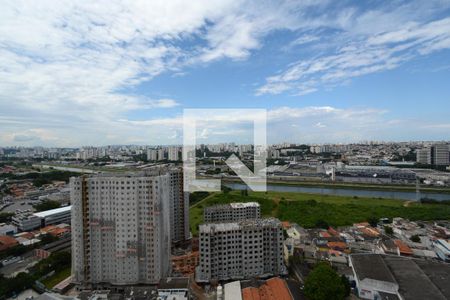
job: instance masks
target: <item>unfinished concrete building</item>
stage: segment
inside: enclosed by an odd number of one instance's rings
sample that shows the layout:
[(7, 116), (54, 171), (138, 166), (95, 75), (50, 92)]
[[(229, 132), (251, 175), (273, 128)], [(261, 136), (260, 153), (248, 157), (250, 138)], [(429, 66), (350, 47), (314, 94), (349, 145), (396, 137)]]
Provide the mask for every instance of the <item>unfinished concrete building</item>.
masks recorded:
[(245, 203), (232, 203), (228, 204), (211, 206), (204, 209), (204, 223), (225, 222), (238, 221), (250, 219), (256, 219), (261, 217), (260, 205), (256, 202), (247, 202)]
[(222, 223), (213, 223), (200, 225), (199, 231), (200, 249), (200, 263), (196, 270), (196, 280), (199, 282), (205, 282), (229, 280), (248, 279), (258, 277), (262, 278), (279, 275), (286, 274), (286, 268), (283, 262), (283, 239), (282, 224), (278, 219), (272, 218), (266, 219), (255, 219), (236, 222)]

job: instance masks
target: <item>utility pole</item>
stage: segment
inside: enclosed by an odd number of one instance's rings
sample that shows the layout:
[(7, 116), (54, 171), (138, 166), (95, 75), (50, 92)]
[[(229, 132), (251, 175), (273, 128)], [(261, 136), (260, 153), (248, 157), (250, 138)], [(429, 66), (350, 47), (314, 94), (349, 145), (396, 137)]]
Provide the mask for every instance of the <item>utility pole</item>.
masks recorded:
[(419, 202), (420, 200), (420, 181), (418, 176), (416, 174), (416, 201)]

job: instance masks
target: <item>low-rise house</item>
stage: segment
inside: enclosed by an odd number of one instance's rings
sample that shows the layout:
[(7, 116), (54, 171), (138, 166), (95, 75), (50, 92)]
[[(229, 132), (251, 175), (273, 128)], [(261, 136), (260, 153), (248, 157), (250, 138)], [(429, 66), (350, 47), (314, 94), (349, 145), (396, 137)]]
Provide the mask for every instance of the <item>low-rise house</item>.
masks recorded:
[(407, 244), (400, 240), (396, 239), (397, 240), (394, 240), (395, 245), (399, 248), (400, 255), (407, 256), (411, 256), (413, 255), (413, 251), (411, 249)]
[(289, 238), (293, 238), (295, 241), (295, 243), (304, 243), (308, 241), (309, 239), (309, 235), (307, 231), (303, 228), (297, 224), (293, 223), (291, 223), (289, 228), (286, 231), (287, 235)]
[(24, 246), (29, 246), (40, 242), (40, 240), (35, 238), (28, 239), (28, 238), (21, 237), (17, 237), (16, 239), (18, 243)]
[(3, 251), (15, 246), (18, 245), (18, 241), (14, 238), (10, 236), (6, 235), (2, 235), (4, 236), (0, 236), (0, 251)]
[(336, 263), (345, 264), (346, 266), (348, 262), (346, 254), (340, 251), (332, 250), (330, 249), (328, 252), (328, 257), (329, 261)]
[(347, 250), (348, 249), (348, 245), (344, 242), (328, 242), (327, 245), (327, 247), (333, 250), (335, 250), (343, 252)]
[(380, 240), (379, 240), (376, 246), (376, 253), (384, 254), (388, 254), (395, 255), (399, 256), (400, 254), (399, 248), (392, 239), (382, 239)]
[(275, 277), (268, 280), (264, 283), (258, 286), (253, 286), (245, 287), (242, 291), (242, 299), (245, 300), (255, 300), (253, 299), (268, 300), (274, 299), (281, 300), (292, 300), (293, 297), (288, 287), (287, 282), (279, 278)]
[(450, 262), (450, 244), (448, 240), (439, 239), (435, 241), (434, 240), (433, 246), (436, 253), (438, 257), (442, 260), (446, 262)]
[(0, 235), (7, 235), (11, 236), (17, 233), (17, 228), (16, 226), (4, 223), (1, 223), (0, 226)]

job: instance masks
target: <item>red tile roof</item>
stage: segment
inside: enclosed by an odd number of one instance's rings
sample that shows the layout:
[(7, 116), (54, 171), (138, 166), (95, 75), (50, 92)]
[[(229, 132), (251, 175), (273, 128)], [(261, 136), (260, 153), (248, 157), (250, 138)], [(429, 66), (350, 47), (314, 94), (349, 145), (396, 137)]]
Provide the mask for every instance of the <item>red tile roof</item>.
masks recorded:
[(12, 237), (8, 236), (0, 236), (0, 251), (5, 250), (14, 246), (18, 244), (17, 240)]
[(265, 284), (261, 285), (259, 288), (251, 287), (243, 289), (242, 292), (243, 300), (291, 300), (293, 299), (290, 293), (285, 281), (279, 278), (274, 278), (267, 280)]
[(397, 239), (398, 240), (394, 240), (394, 242), (399, 249), (401, 255), (412, 255), (413, 253), (413, 252), (409, 246), (402, 241)]
[(344, 242), (328, 242), (327, 245), (329, 248), (334, 249), (341, 249), (343, 250), (347, 248), (347, 244)]

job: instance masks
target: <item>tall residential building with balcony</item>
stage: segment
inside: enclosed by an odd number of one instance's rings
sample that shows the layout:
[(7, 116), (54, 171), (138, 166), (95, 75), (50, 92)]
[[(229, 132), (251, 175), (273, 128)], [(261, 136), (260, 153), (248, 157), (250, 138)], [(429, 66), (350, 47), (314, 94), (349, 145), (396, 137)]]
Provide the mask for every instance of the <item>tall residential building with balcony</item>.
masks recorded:
[(158, 150), (154, 149), (148, 149), (147, 152), (147, 160), (150, 161), (157, 161), (158, 159)]
[(180, 147), (174, 146), (168, 148), (168, 160), (171, 161), (176, 161), (180, 160)]
[(189, 223), (189, 193), (184, 191), (183, 176), (183, 172), (181, 168), (173, 168), (168, 173), (170, 177), (170, 192), (171, 190), (170, 199), (170, 220), (171, 238), (173, 243), (182, 243), (190, 238)]
[(439, 166), (446, 166), (450, 165), (449, 158), (450, 160), (449, 149), (449, 145), (447, 144), (434, 144), (432, 148), (432, 161), (434, 165)]
[(424, 148), (422, 149), (417, 149), (416, 152), (416, 162), (422, 164), (431, 165), (432, 161), (431, 160), (431, 148)]
[(227, 222), (261, 218), (261, 214), (260, 207), (259, 203), (255, 202), (248, 202), (244, 203), (233, 203), (222, 205), (217, 205), (204, 208), (204, 223), (221, 222)]
[(278, 219), (272, 218), (266, 219), (257, 219), (226, 223), (213, 223), (200, 225), (199, 234), (200, 262), (196, 269), (196, 281), (201, 282), (206, 282), (228, 280), (235, 280), (255, 278), (263, 278), (273, 276), (286, 274), (286, 268), (283, 262), (283, 235), (281, 222)]
[(165, 149), (163, 148), (161, 148), (157, 150), (158, 161), (161, 161), (166, 159), (165, 153), (166, 153)]
[[(75, 282), (85, 285), (101, 286), (103, 284), (119, 285), (152, 284), (158, 283), (160, 279), (169, 275), (170, 265), (171, 232), (176, 232), (176, 226), (171, 224), (175, 219), (174, 207), (178, 207), (180, 198), (185, 201), (182, 191), (181, 171), (157, 169), (138, 173), (126, 174), (104, 174), (71, 178), (72, 226), (72, 274)], [(184, 224), (183, 229), (188, 226)]]

